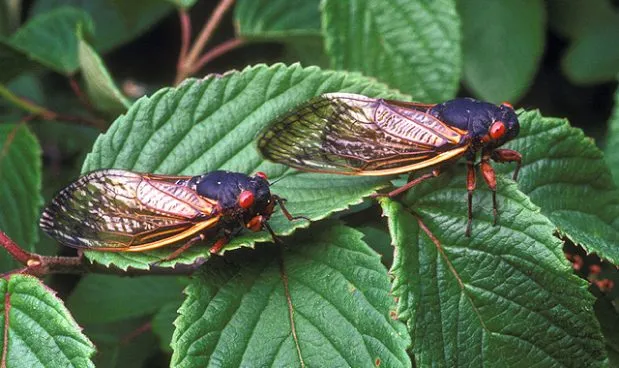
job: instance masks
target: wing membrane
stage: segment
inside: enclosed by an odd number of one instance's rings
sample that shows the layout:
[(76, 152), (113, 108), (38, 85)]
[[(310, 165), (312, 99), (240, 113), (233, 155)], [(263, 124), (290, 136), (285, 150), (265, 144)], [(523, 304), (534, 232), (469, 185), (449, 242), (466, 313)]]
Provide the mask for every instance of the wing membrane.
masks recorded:
[(353, 175), (391, 175), (432, 166), (461, 155), (469, 148), (465, 132), (452, 128), (425, 112), (431, 105), (420, 105), (418, 110), (415, 104), (369, 98), (361, 95), (335, 93), (326, 94), (311, 100), (293, 111), (273, 124), (261, 137), (258, 144), (261, 152), (268, 159), (294, 167), (305, 170)]
[(90, 173), (63, 189), (43, 212), (40, 222), (42, 229), (62, 243), (74, 247), (81, 247), (111, 250), (144, 249), (153, 249), (153, 245), (162, 246), (178, 240), (180, 234), (186, 237), (215, 223), (218, 218), (216, 203), (199, 196), (189, 187), (173, 182), (188, 177), (170, 177), (147, 174), (143, 175), (121, 170), (103, 170)]

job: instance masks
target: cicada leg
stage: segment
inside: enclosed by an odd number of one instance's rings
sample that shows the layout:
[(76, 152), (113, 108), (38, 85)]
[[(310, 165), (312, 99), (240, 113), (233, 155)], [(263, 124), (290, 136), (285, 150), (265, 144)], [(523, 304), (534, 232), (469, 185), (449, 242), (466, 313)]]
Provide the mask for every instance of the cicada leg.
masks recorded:
[(438, 168), (433, 170), (431, 172), (423, 175), (390, 192), (386, 193), (377, 193), (372, 196), (376, 198), (381, 197), (387, 197), (392, 198), (406, 191), (415, 186), (428, 179), (434, 178), (440, 175), (440, 171)]
[(155, 266), (163, 262), (169, 261), (173, 260), (196, 243), (204, 240), (205, 238), (204, 234), (200, 234), (190, 239), (180, 247), (166, 257), (158, 261), (151, 264)]
[(513, 180), (517, 180), (518, 174), (521, 167), (522, 159), (522, 155), (518, 152), (514, 150), (506, 149), (495, 149), (491, 155), (492, 160), (501, 163), (512, 162), (516, 162), (517, 164), (516, 168), (513, 175)]
[(467, 227), (465, 233), (466, 237), (470, 237), (471, 233), (473, 213), (472, 215), (472, 205), (473, 193), (476, 187), (476, 176), (475, 167), (473, 159), (467, 159), (467, 195), (468, 203), (468, 218)]
[(482, 175), (487, 185), (492, 192), (493, 208), (493, 212), (494, 220), (493, 225), (496, 226), (498, 217), (498, 209), (496, 195), (496, 177), (495, 172), (488, 160), (489, 160), (489, 157), (484, 157), (480, 163)]

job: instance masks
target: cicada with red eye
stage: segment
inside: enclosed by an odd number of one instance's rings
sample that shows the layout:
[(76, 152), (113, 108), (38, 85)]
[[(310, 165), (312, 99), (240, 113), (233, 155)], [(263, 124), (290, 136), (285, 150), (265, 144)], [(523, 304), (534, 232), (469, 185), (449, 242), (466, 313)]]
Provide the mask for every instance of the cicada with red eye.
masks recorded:
[(468, 218), (466, 235), (470, 236), (472, 220), (472, 196), (476, 185), (475, 162), (479, 152), (481, 157), (479, 164), (484, 180), (492, 191), (494, 220), (496, 225), (497, 216), (496, 183), (495, 173), (489, 161), (518, 163), (513, 176), (516, 180), (522, 156), (517, 151), (498, 148), (519, 134), (519, 122), (513, 107), (507, 103), (497, 105), (469, 98), (458, 98), (439, 104), (426, 104), (371, 98), (361, 95), (341, 93), (332, 93), (319, 96), (296, 108), (278, 120), (260, 135), (258, 148), (266, 158), (301, 170), (308, 171), (364, 176), (376, 176), (412, 173), (426, 168), (431, 171), (384, 195), (395, 196), (427, 179), (438, 176), (442, 167), (464, 156), (467, 161)]
[(141, 252), (175, 244), (182, 245), (166, 259), (173, 259), (196, 242), (206, 239), (217, 239), (210, 251), (216, 253), (239, 231), (245, 228), (255, 232), (266, 229), (275, 236), (267, 222), (274, 211), (274, 205), (278, 204), (289, 221), (294, 219), (283, 205), (284, 200), (270, 192), (269, 183), (264, 173), (258, 173), (254, 176), (224, 171), (216, 171), (197, 176), (173, 176), (137, 173), (123, 170), (110, 169), (92, 172), (80, 178), (62, 190), (42, 213), (40, 224), (41, 229), (61, 243), (70, 247), (117, 252)]

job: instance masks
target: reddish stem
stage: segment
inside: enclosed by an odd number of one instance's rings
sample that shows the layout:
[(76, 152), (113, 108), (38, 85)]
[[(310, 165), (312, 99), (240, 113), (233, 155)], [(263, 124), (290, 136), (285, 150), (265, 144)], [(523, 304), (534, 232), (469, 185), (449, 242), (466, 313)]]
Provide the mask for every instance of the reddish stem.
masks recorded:
[(221, 0), (206, 24), (205, 24), (193, 46), (189, 52), (186, 59), (186, 65), (191, 66), (201, 53), (212, 34), (220, 22), (223, 16), (232, 5), (235, 0)]
[(11, 255), (14, 259), (23, 264), (27, 265), (32, 258), (32, 254), (24, 250), (20, 247), (7, 236), (4, 232), (0, 230), (0, 243)]
[(183, 62), (177, 67), (177, 75), (175, 80), (175, 84), (179, 83), (184, 79), (191, 74), (190, 70), (196, 70), (194, 65), (199, 57), (202, 53), (205, 46), (214, 31), (220, 23), (224, 15), (230, 8), (233, 4), (235, 0), (221, 0), (217, 6), (213, 13), (205, 24), (192, 47), (183, 58)]
[(153, 328), (150, 322), (146, 322), (146, 323), (136, 329), (132, 331), (121, 339), (121, 345), (125, 345), (129, 343), (134, 339), (138, 337), (144, 333), (149, 331)]
[(234, 38), (216, 46), (202, 56), (197, 63), (194, 64), (188, 72), (188, 75), (191, 75), (197, 72), (205, 65), (209, 62), (218, 57), (244, 44), (245, 40), (241, 38)]
[(181, 30), (181, 47), (178, 60), (177, 67), (177, 75), (180, 75), (180, 72), (184, 65), (187, 54), (189, 47), (191, 32), (191, 20), (188, 14), (185, 9), (179, 9), (178, 15), (179, 14)]
[(96, 116), (96, 112), (93, 107), (85, 93), (82, 90), (79, 84), (73, 77), (69, 77), (69, 83), (72, 90), (84, 108), (92, 114)]

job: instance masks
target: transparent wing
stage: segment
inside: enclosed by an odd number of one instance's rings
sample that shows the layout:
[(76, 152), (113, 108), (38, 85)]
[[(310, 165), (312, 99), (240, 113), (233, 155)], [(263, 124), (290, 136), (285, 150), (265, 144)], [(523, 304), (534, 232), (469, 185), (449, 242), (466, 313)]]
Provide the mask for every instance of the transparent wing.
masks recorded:
[(411, 171), (437, 164), (461, 155), (468, 149), (468, 139), (465, 132), (448, 126), (425, 112), (431, 106), (369, 98), (362, 95), (336, 93), (322, 95), (309, 101), (274, 123), (259, 138), (258, 146), (263, 155), (270, 160), (308, 171), (329, 172), (352, 175), (388, 175)]
[(141, 174), (120, 170), (103, 170), (87, 174), (65, 188), (56, 196), (42, 214), (40, 224), (42, 229), (63, 244), (74, 247), (120, 250), (134, 247), (148, 249), (154, 248), (144, 246), (153, 243), (163, 246), (168, 243), (165, 239), (178, 240), (179, 233), (187, 237), (194, 233), (205, 229), (207, 220), (214, 224), (218, 218), (215, 202), (199, 196), (187, 186), (176, 184), (174, 181), (188, 177), (171, 177), (147, 174)]

